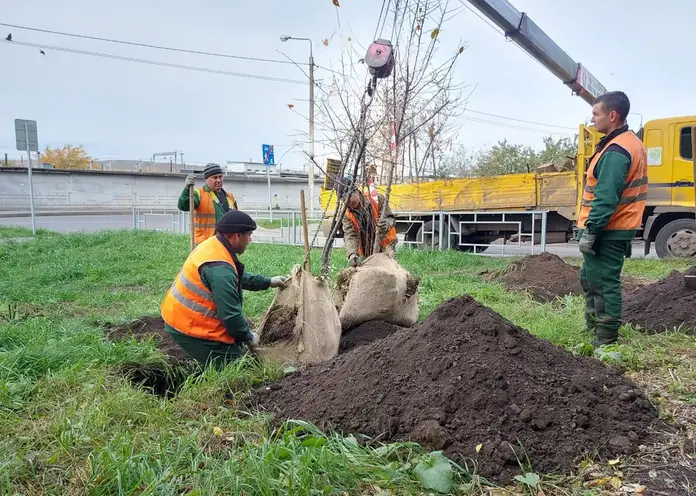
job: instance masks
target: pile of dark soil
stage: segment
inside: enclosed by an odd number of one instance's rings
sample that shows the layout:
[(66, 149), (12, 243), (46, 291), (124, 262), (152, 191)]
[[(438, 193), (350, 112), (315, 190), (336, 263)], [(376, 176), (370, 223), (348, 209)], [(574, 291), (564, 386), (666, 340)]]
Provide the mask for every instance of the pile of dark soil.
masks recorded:
[(159, 396), (169, 397), (177, 393), (187, 378), (198, 369), (196, 362), (189, 357), (184, 350), (178, 346), (164, 328), (164, 322), (162, 318), (152, 316), (139, 319), (125, 324), (114, 326), (107, 325), (107, 338), (113, 341), (125, 340), (133, 338), (140, 341), (153, 340), (157, 347), (167, 359), (166, 367), (152, 364), (128, 363), (121, 366), (116, 372), (127, 377), (133, 384), (146, 389)]
[[(509, 289), (515, 291), (527, 291), (533, 299), (542, 302), (552, 302), (567, 295), (582, 295), (583, 291), (580, 282), (579, 268), (568, 264), (555, 254), (543, 253), (538, 255), (531, 255), (511, 263), (502, 273), (488, 275), (489, 279), (498, 280)], [(622, 288), (624, 296), (632, 294), (649, 282), (629, 275), (622, 275)]]
[(298, 307), (278, 306), (272, 308), (269, 312), (264, 325), (260, 332), (260, 344), (267, 345), (275, 343), (279, 341), (284, 341), (292, 337), (296, 322), (298, 311)]
[(550, 302), (567, 295), (579, 295), (583, 293), (579, 278), (579, 270), (563, 261), (559, 256), (548, 253), (544, 253), (537, 255), (531, 255), (511, 263), (498, 278), (507, 288), (516, 291), (527, 291), (531, 297), (540, 302)]
[(531, 335), (466, 295), (444, 303), (425, 321), (413, 328), (396, 331), (391, 336), (343, 353), (330, 362), (292, 375), (268, 388), (257, 390), (250, 399), (250, 405), (275, 412), (278, 423), (286, 418), (306, 419), (325, 429), (365, 434), (379, 441), (413, 440), (432, 450), (442, 449), (455, 460), (474, 459), (481, 474), (494, 480), (507, 482), (520, 471), (519, 464), (529, 459), (535, 471), (546, 473), (571, 471), (582, 454), (596, 452), (606, 457), (633, 452), (647, 436), (647, 428), (657, 420), (657, 412), (632, 382), (619, 372), (594, 359), (575, 355)]
[(344, 333), (341, 337), (339, 348), (339, 353), (344, 353), (356, 347), (365, 345), (386, 337), (402, 329), (408, 329), (390, 323), (379, 321), (371, 321), (356, 327)]
[(677, 327), (684, 326), (692, 330), (696, 329), (696, 290), (686, 288), (683, 275), (696, 275), (696, 266), (683, 273), (674, 270), (667, 278), (652, 284), (646, 285), (624, 298), (623, 311), (623, 318), (624, 322), (635, 324), (651, 333), (663, 332)]

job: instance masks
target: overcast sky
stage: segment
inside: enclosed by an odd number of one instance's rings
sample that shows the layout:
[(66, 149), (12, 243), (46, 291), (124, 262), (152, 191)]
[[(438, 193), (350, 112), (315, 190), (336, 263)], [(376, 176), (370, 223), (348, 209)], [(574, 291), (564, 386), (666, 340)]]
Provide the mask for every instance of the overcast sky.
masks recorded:
[[(61, 52), (45, 48), (45, 57), (37, 49), (4, 42), (0, 44), (0, 151), (19, 158), (14, 145), (14, 118), (37, 120), (41, 147), (80, 143), (96, 158), (148, 159), (154, 152), (184, 150), (187, 163), (234, 160), (261, 160), (261, 144), (276, 144), (276, 162), (306, 128), (308, 85), (228, 76)], [(123, 0), (116, 2), (85, 0), (0, 0), (0, 22), (128, 41), (287, 61), (278, 49), (297, 62), (306, 62), (309, 45), (299, 41), (280, 43), (280, 34), (313, 38), (316, 65), (335, 68), (339, 54), (351, 44), (370, 44), (382, 4), (379, 0), (342, 0), (339, 10), (328, 0), (258, 0), (254, 2), (211, 0)], [(584, 64), (609, 90), (622, 89), (630, 96), (633, 111), (641, 113), (644, 119), (696, 114), (693, 90), (696, 72), (692, 50), (696, 2), (685, 0), (661, 0), (658, 12), (649, 0), (511, 0), (520, 11), (524, 11), (574, 59)], [(468, 113), (459, 122), (459, 142), (474, 150), (502, 140), (539, 147), (545, 134), (572, 135), (575, 128), (590, 116), (590, 106), (570, 92), (560, 81), (470, 11), (462, 8), (462, 13), (445, 26), (440, 36), (442, 54), (450, 52), (462, 41), (469, 43), (458, 64), (456, 80), (471, 85), (468, 109), (561, 127), (551, 128)], [(0, 26), (2, 37), (12, 32), (13, 40), (291, 80), (306, 84), (305, 76), (295, 65), (215, 58), (45, 34)], [(300, 149), (292, 149), (283, 159), (283, 168), (301, 168), (304, 160)], [(637, 128), (641, 117), (632, 115), (629, 122)], [(327, 71), (317, 68), (317, 78), (328, 77)], [(288, 110), (287, 103), (295, 104), (295, 112)], [(330, 37), (328, 48), (320, 42)]]

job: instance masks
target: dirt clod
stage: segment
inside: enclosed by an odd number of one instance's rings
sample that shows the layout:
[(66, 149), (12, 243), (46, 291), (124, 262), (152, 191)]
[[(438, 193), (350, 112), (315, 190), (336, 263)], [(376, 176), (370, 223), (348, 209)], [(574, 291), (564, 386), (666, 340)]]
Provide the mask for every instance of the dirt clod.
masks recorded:
[(141, 341), (153, 340), (157, 348), (163, 353), (167, 360), (167, 365), (132, 363), (124, 364), (117, 369), (118, 374), (128, 378), (135, 385), (142, 387), (156, 395), (170, 397), (176, 394), (189, 376), (197, 372), (198, 368), (196, 362), (189, 357), (185, 351), (178, 346), (164, 328), (164, 321), (159, 317), (144, 317), (125, 324), (113, 326), (106, 325), (107, 331), (107, 338), (113, 341), (118, 341), (132, 338)]
[(682, 326), (693, 331), (696, 327), (696, 290), (686, 288), (683, 275), (696, 275), (696, 267), (692, 267), (684, 273), (674, 271), (665, 279), (645, 286), (624, 297), (623, 314), (624, 322), (638, 325), (647, 332), (652, 333), (662, 332)]
[(269, 310), (264, 326), (260, 331), (260, 344), (267, 345), (290, 339), (293, 335), (296, 323), (296, 319), (298, 314), (298, 307), (276, 306)]
[(364, 434), (384, 442), (408, 440), (416, 441), (431, 449), (442, 449), (456, 461), (475, 459), (481, 475), (507, 483), (519, 470), (519, 460), (529, 459), (536, 472), (566, 472), (575, 468), (580, 456), (595, 451), (607, 457), (634, 451), (646, 438), (648, 429), (657, 419), (656, 411), (634, 385), (618, 371), (594, 359), (574, 355), (515, 326), (491, 310), (466, 296), (445, 302), (425, 321), (413, 328), (398, 330), (388, 337), (353, 349), (329, 362), (288, 377), (271, 388), (259, 389), (250, 398), (250, 405), (276, 412), (277, 422), (290, 418), (306, 419), (325, 429)]
[(342, 335), (339, 347), (339, 353), (344, 353), (356, 347), (365, 345), (388, 336), (404, 328), (385, 322), (375, 321), (365, 323), (346, 332)]
[(416, 294), (420, 283), (420, 279), (410, 274), (407, 277), (406, 283), (405, 300)]

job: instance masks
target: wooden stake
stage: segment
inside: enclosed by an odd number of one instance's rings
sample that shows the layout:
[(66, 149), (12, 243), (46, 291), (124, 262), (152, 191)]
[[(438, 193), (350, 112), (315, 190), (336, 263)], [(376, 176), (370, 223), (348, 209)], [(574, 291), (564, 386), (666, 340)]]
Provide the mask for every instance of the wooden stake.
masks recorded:
[(301, 213), (303, 233), (304, 244), (305, 252), (305, 257), (304, 266), (305, 270), (311, 273), (310, 252), (310, 248), (308, 232), (308, 225), (306, 209), (305, 201), (305, 197), (304, 190), (300, 190), (301, 202)]

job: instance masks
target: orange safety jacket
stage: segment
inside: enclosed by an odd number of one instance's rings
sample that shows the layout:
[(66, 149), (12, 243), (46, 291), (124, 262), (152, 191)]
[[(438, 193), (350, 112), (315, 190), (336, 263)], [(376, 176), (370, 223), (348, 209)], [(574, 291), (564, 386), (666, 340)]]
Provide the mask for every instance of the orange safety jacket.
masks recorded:
[(199, 269), (203, 264), (210, 262), (221, 262), (228, 263), (237, 271), (236, 264), (230, 253), (215, 236), (204, 241), (191, 252), (167, 293), (161, 306), (161, 314), (164, 321), (175, 330), (192, 337), (230, 344), (234, 343), (236, 339), (229, 335), (217, 313), (217, 308), (213, 294), (201, 280)]
[(601, 157), (611, 144), (615, 144), (627, 151), (631, 159), (624, 189), (619, 200), (616, 210), (604, 230), (635, 230), (640, 229), (647, 198), (648, 188), (647, 162), (645, 149), (641, 140), (631, 131), (626, 131), (615, 137), (593, 156), (586, 174), (586, 181), (581, 202), (581, 207), (577, 224), (580, 229), (585, 229), (595, 195), (594, 190), (598, 182), (595, 171)]
[[(203, 186), (197, 189), (200, 199), (199, 204), (194, 213), (194, 243), (197, 245), (209, 238), (215, 236), (216, 220), (215, 207), (214, 203), (219, 202), (217, 196), (214, 192), (205, 190)], [(237, 209), (235, 197), (231, 193), (225, 192), (227, 196), (230, 209)]]
[[(377, 200), (363, 193), (361, 193), (371, 206), (374, 221), (375, 233), (378, 237), (377, 228), (377, 223), (379, 220), (380, 215), (379, 208), (379, 204)], [(393, 225), (389, 230), (384, 238), (380, 240), (380, 247), (385, 248), (391, 244), (397, 239), (397, 235), (395, 227)], [(345, 214), (352, 223), (357, 233), (360, 232), (359, 222), (356, 216), (347, 208)], [(358, 256), (365, 257), (361, 244), (358, 242)]]

